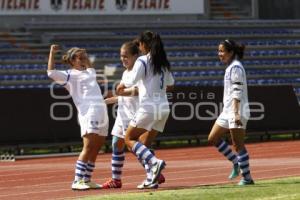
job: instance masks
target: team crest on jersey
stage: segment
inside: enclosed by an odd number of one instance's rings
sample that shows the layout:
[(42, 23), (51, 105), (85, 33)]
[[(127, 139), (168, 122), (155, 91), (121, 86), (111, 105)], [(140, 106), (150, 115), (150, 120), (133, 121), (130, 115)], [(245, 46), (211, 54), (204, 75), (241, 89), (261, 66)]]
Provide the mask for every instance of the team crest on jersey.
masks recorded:
[(51, 8), (56, 11), (60, 10), (62, 7), (62, 0), (51, 0)]
[(126, 9), (127, 7), (127, 0), (116, 0), (116, 8), (122, 11)]
[(91, 128), (94, 129), (100, 129), (98, 128), (99, 126), (99, 121), (90, 121)]

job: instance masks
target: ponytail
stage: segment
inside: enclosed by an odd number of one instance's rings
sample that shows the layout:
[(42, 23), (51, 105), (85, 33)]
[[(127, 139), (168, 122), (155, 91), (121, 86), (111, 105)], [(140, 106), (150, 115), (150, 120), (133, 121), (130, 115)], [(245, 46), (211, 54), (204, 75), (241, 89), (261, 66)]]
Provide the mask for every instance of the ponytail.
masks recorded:
[(152, 65), (151, 65), (153, 70), (153, 74), (161, 74), (162, 72), (162, 70), (170, 70), (170, 64), (167, 58), (166, 52), (165, 52), (163, 43), (159, 34), (148, 31), (142, 32), (139, 38), (139, 41), (145, 44), (146, 48), (148, 48), (148, 49), (150, 53), (150, 61)]

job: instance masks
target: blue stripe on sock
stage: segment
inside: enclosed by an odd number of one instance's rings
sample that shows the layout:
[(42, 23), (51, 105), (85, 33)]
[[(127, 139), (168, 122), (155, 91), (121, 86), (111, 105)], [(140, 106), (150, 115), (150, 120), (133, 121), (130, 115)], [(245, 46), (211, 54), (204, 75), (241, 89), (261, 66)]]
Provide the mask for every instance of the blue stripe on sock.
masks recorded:
[(243, 162), (249, 160), (249, 156), (248, 155), (242, 158), (240, 156), (238, 160), (240, 161), (238, 162)]
[(222, 154), (227, 157), (232, 151), (233, 150), (229, 149), (227, 151)]
[(141, 160), (142, 159), (143, 161), (143, 158), (144, 154), (149, 150), (146, 148), (142, 150), (139, 156)]
[(113, 153), (112, 151), (113, 155), (121, 155), (125, 152), (123, 151), (113, 151)]
[(248, 163), (244, 165), (240, 165), (241, 170), (242, 169), (246, 169), (245, 168), (249, 167), (249, 163)]
[(113, 155), (112, 160), (117, 161), (124, 161), (125, 159), (125, 157), (114, 157)]
[(93, 164), (88, 163), (87, 166), (91, 168), (94, 168), (96, 166)]
[(225, 150), (228, 146), (228, 144), (223, 141), (221, 145), (219, 147), (218, 145), (218, 150), (221, 152)]
[(229, 159), (231, 161), (233, 161), (236, 157), (237, 156), (233, 154)]
[(112, 173), (114, 174), (121, 175), (122, 173), (122, 171), (117, 171), (113, 170)]
[(154, 156), (151, 154), (149, 154), (145, 159), (146, 163), (150, 163), (149, 162)]
[(123, 164), (112, 164), (113, 167), (123, 167)]
[(149, 149), (149, 150), (155, 157), (155, 153), (153, 149)]
[(81, 171), (85, 171), (86, 169), (87, 168), (83, 168), (76, 166), (76, 170), (77, 169)]
[(84, 175), (76, 173), (75, 174), (75, 175), (81, 178), (85, 177), (84, 176)]
[(143, 145), (141, 143), (137, 142), (136, 142), (133, 147), (132, 149), (135, 154), (136, 154), (136, 151)]
[(91, 172), (93, 172), (93, 169), (91, 169), (87, 168), (86, 171)]
[(82, 164), (77, 162), (76, 165), (76, 166), (80, 166), (85, 168), (86, 166), (86, 164)]
[(242, 176), (244, 177), (248, 175), (249, 173), (250, 175), (250, 171), (249, 170), (246, 172), (242, 172)]

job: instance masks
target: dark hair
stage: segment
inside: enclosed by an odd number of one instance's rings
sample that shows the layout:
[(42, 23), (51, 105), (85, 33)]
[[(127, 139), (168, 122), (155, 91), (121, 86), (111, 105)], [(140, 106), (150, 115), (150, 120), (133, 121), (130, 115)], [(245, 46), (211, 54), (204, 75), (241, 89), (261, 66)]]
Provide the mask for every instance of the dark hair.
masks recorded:
[(125, 48), (129, 51), (131, 55), (135, 55), (139, 54), (139, 52), (138, 43), (134, 41), (131, 41), (123, 43), (123, 46), (122, 44), (121, 48)]
[(138, 42), (144, 43), (146, 48), (150, 51), (150, 56), (151, 60), (150, 61), (152, 65), (153, 69), (153, 74), (160, 74), (162, 73), (162, 69), (166, 69), (170, 70), (170, 64), (167, 58), (166, 52), (165, 52), (163, 43), (161, 39), (159, 34), (151, 32), (152, 31), (146, 31), (142, 33), (141, 33), (138, 39), (140, 41)]
[(237, 55), (238, 59), (243, 59), (244, 54), (245, 46), (244, 44), (239, 44), (233, 40), (227, 39), (223, 41), (219, 44), (222, 44), (224, 46), (225, 50), (229, 52), (233, 51), (233, 55), (232, 59), (234, 59)]

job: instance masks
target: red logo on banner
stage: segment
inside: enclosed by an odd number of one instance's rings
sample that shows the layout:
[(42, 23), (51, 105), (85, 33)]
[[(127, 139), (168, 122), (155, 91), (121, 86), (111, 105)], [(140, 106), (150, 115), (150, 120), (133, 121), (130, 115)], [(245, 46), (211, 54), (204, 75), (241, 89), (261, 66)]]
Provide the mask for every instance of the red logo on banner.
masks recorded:
[(35, 10), (39, 9), (39, 5), (40, 1), (38, 0), (2, 0), (1, 3), (1, 9), (4, 10)]
[(132, 10), (160, 10), (169, 9), (170, 7), (170, 0), (132, 0)]
[(67, 0), (67, 10), (103, 10), (104, 8), (104, 4), (105, 0)]

